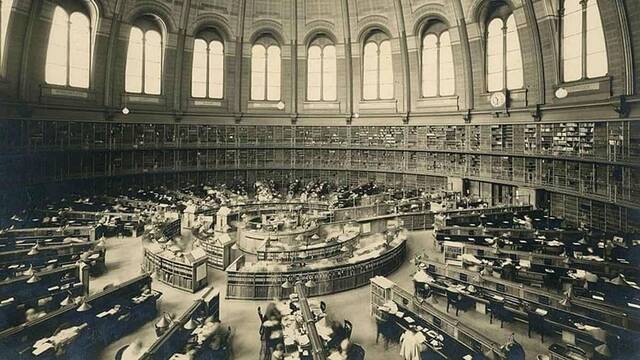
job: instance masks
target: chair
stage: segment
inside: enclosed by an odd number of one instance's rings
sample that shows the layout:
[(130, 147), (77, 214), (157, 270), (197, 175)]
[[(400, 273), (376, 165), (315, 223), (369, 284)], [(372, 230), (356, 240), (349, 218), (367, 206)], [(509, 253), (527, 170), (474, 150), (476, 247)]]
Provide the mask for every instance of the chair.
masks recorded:
[(347, 357), (350, 360), (364, 360), (365, 358), (365, 351), (363, 347), (357, 344), (353, 343)]
[(327, 306), (325, 302), (324, 301), (320, 301), (320, 308), (323, 313), (327, 312), (326, 311)]
[(345, 338), (350, 340), (352, 332), (353, 328), (353, 324), (349, 321), (345, 319), (344, 321), (345, 331)]
[(123, 355), (126, 350), (129, 346), (130, 345), (126, 345), (117, 350), (117, 351), (115, 355), (115, 360), (122, 360)]
[(446, 311), (448, 312), (449, 311), (449, 307), (451, 306), (455, 307), (456, 311), (456, 316), (458, 316), (459, 310), (459, 304), (462, 298), (461, 294), (454, 292), (448, 291), (447, 289), (447, 306)]
[(391, 320), (376, 315), (375, 319), (376, 323), (376, 344), (378, 344), (380, 335), (382, 335), (383, 339), (383, 345), (385, 350), (387, 350), (389, 342), (392, 337), (392, 327)]
[(543, 316), (531, 311), (527, 311), (528, 319), (528, 336), (530, 339), (532, 331), (539, 333), (541, 336), (541, 342), (544, 343), (544, 337), (547, 331), (546, 326), (546, 322)]
[(490, 324), (492, 324), (494, 317), (500, 320), (500, 327), (503, 328), (503, 322), (507, 319), (507, 315), (508, 315), (503, 302), (494, 301), (490, 301)]
[(226, 358), (227, 359), (232, 359), (234, 358), (233, 347), (233, 342), (234, 334), (231, 327), (229, 325), (228, 327), (228, 331), (224, 344), (223, 348), (225, 352)]

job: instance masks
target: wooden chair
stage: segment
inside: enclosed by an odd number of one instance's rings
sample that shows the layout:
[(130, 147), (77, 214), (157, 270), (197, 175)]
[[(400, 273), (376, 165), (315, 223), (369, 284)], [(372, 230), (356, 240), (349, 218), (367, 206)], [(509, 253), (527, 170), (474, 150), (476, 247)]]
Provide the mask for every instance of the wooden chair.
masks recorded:
[(117, 350), (117, 351), (115, 355), (115, 360), (122, 360), (123, 355), (126, 350), (129, 346), (130, 345), (126, 345)]
[(503, 302), (495, 301), (491, 301), (489, 307), (490, 305), (490, 324), (492, 324), (494, 318), (499, 319), (500, 321), (500, 327), (503, 328), (503, 324), (504, 320), (508, 320), (508, 316), (509, 316), (508, 312), (505, 308)]
[(353, 328), (353, 324), (349, 321), (345, 319), (344, 321), (345, 333), (345, 338), (350, 340), (352, 332)]
[(455, 315), (458, 316), (460, 304), (459, 304), (462, 298), (462, 295), (458, 293), (449, 291), (447, 289), (447, 305), (446, 310), (448, 313), (450, 306), (454, 307), (456, 311)]

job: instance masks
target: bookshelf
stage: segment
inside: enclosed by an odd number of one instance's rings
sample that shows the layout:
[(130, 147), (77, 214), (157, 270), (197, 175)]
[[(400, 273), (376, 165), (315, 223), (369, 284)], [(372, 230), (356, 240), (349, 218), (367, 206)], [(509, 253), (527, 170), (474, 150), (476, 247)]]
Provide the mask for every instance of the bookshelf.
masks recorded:
[(207, 254), (207, 264), (215, 269), (224, 270), (232, 261), (232, 250), (231, 248), (235, 242), (227, 233), (217, 233), (212, 237), (207, 237), (201, 240), (201, 246)]
[(194, 292), (199, 290), (207, 285), (207, 257), (204, 250), (197, 248), (188, 253), (184, 254), (166, 249), (163, 245), (153, 242), (145, 245), (144, 251), (143, 270), (150, 273), (155, 272), (158, 280), (178, 289)]
[(246, 175), (275, 174), (288, 179), (294, 171), (312, 180), (314, 176), (336, 174), (346, 183), (357, 183), (363, 179), (375, 179), (413, 186), (415, 176), (426, 175), (437, 187), (445, 176), (483, 178), (478, 180), (491, 182), (494, 173), (501, 175), (495, 182), (512, 181), (531, 187), (555, 186), (555, 190), (580, 195), (586, 198), (596, 194), (600, 201), (608, 201), (625, 207), (637, 200), (640, 193), (633, 161), (640, 158), (640, 122), (633, 120), (583, 120), (506, 124), (502, 122), (447, 125), (434, 124), (388, 125), (357, 126), (333, 125), (312, 126), (286, 125), (152, 123), (140, 124), (113, 122), (49, 120), (1, 119), (0, 124), (0, 146), (9, 156), (1, 159), (6, 185), (21, 184), (32, 185), (76, 179), (92, 178), (108, 184), (117, 177), (133, 175), (156, 179), (190, 178), (201, 179), (232, 179)]
[(472, 150), (480, 150), (481, 146), (481, 127), (477, 125), (473, 125), (471, 126), (467, 126), (467, 130), (469, 142), (469, 149)]

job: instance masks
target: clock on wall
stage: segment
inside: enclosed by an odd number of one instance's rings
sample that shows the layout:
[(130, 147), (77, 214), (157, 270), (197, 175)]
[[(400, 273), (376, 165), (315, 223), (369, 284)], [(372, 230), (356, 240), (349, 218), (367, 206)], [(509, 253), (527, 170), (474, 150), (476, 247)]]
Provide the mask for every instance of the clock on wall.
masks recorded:
[(495, 92), (491, 94), (490, 99), (491, 106), (495, 108), (504, 108), (507, 100), (506, 95), (504, 92)]

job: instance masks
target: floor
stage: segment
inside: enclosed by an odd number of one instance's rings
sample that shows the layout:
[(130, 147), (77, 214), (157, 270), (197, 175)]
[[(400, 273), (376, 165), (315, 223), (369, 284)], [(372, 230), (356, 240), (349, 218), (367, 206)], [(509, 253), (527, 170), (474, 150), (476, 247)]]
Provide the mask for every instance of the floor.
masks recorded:
[[(388, 360), (401, 359), (398, 346), (391, 346), (385, 351), (381, 343), (375, 345), (375, 323), (369, 313), (369, 287), (365, 287), (354, 290), (322, 297), (327, 304), (329, 314), (337, 319), (349, 319), (354, 325), (352, 340), (365, 348), (367, 360)], [(225, 290), (225, 275), (223, 271), (209, 270), (209, 283), (221, 290), (221, 318), (223, 322), (230, 325), (234, 330), (233, 348), (236, 360), (253, 360), (258, 358), (259, 345), (257, 306), (265, 306), (267, 302), (234, 300), (224, 300)], [(106, 285), (111, 283), (116, 284), (131, 278), (141, 272), (142, 250), (140, 238), (123, 238), (111, 238), (106, 241), (108, 273), (91, 281), (91, 292), (98, 292)], [(515, 332), (517, 341), (523, 345), (527, 354), (527, 359), (534, 359), (537, 353), (547, 353), (547, 347), (558, 339), (546, 339), (544, 344), (540, 343), (539, 337), (526, 338), (526, 325), (506, 323), (501, 330), (499, 323), (489, 324), (489, 316), (472, 311), (458, 314), (460, 321), (484, 334), (495, 342), (504, 343), (511, 334)], [(180, 315), (190, 306), (193, 300), (200, 297), (201, 292), (193, 294), (171, 288), (155, 280), (152, 287), (164, 294), (158, 302), (159, 315), (165, 312)], [(157, 319), (142, 327), (136, 332), (117, 341), (104, 349), (99, 358), (113, 360), (115, 351), (139, 338), (147, 348), (155, 339), (154, 324)], [(411, 232), (408, 239), (408, 260), (419, 252), (427, 256), (435, 254), (432, 231)], [(407, 261), (389, 278), (400, 286), (409, 290), (413, 288), (411, 277), (415, 266)], [(446, 301), (442, 300), (436, 306), (445, 311)]]

